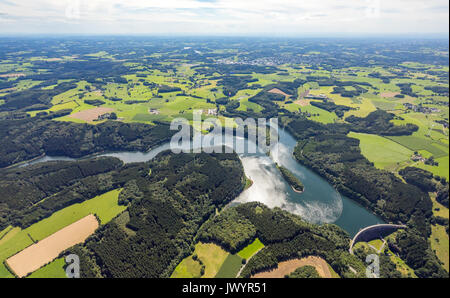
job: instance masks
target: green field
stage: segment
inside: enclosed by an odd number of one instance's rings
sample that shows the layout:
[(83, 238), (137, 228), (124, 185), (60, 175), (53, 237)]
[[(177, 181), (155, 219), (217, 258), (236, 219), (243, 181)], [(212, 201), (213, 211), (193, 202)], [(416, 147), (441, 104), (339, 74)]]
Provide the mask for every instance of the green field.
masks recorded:
[(30, 278), (66, 278), (66, 274), (64, 268), (63, 268), (66, 263), (65, 262), (64, 258), (59, 258), (34, 272), (27, 277)]
[(433, 212), (434, 216), (439, 217), (437, 216), (444, 218), (449, 218), (449, 209), (440, 203), (436, 201), (436, 194), (434, 193), (430, 193), (430, 197), (433, 203)]
[[(213, 278), (217, 273), (228, 256), (230, 254), (224, 250), (219, 246), (214, 244), (208, 243), (200, 243), (202, 242), (196, 244), (195, 249), (193, 255), (197, 255), (198, 259), (202, 261), (202, 262), (205, 267), (205, 271), (202, 277), (207, 278)], [(200, 277), (200, 271), (201, 267), (199, 262), (194, 260), (193, 260), (192, 255), (183, 260), (176, 268), (171, 277), (174, 278), (179, 278)]]
[(394, 110), (398, 107), (403, 108), (403, 106), (400, 107), (397, 102), (392, 102), (384, 100), (372, 100), (373, 105), (377, 108), (383, 110), (390, 111)]
[(198, 261), (193, 259), (192, 256), (188, 256), (190, 257), (185, 258), (175, 269), (171, 276), (171, 278), (200, 278), (201, 276), (201, 265)]
[(390, 257), (391, 261), (396, 265), (396, 269), (401, 273), (403, 277), (408, 277), (417, 278), (416, 273), (415, 275), (414, 270), (409, 267), (402, 259), (397, 256), (391, 251), (389, 249)]
[(237, 255), (243, 259), (245, 259), (247, 260), (264, 247), (264, 245), (257, 237), (256, 240), (252, 243), (237, 253)]
[[(78, 112), (94, 108), (96, 107), (84, 103), (84, 100), (100, 100), (105, 102), (102, 107), (114, 109), (120, 119), (125, 122), (151, 122), (156, 120), (163, 121), (169, 121), (192, 110), (199, 109), (212, 109), (216, 107), (215, 104), (205, 102), (207, 97), (212, 100), (221, 96), (217, 91), (210, 91), (215, 87), (215, 82), (207, 80), (209, 85), (194, 89), (188, 90), (189, 81), (180, 79), (180, 77), (175, 84), (173, 77), (155, 70), (156, 71), (141, 73), (146, 76), (143, 79), (134, 75), (127, 75), (122, 77), (128, 80), (128, 84), (110, 83), (106, 83), (102, 89), (97, 89), (91, 84), (85, 81), (80, 81), (76, 83), (76, 87), (53, 97), (52, 100), (53, 107), (43, 111), (50, 112), (66, 109), (72, 109), (72, 113)], [(176, 96), (179, 92), (161, 93), (161, 98), (157, 97), (158, 93), (158, 89), (146, 87), (141, 80), (146, 82), (172, 86), (181, 88), (183, 92), (204, 98), (195, 98), (188, 96)], [(84, 121), (65, 116), (58, 119), (60, 121), (68, 121), (81, 123)], [(160, 110), (160, 115), (151, 115), (148, 109), (156, 109)], [(261, 109), (258, 105), (248, 102), (247, 106), (256, 110)], [(141, 103), (127, 104), (125, 102), (130, 100), (145, 101)], [(27, 113), (31, 116), (35, 116), (39, 111), (32, 111)], [(122, 101), (112, 101), (111, 98), (120, 98)], [(23, 87), (26, 89), (31, 88), (33, 85)], [(249, 90), (251, 94), (254, 94), (254, 90)], [(186, 67), (185, 72), (190, 70)], [(33, 82), (34, 85), (40, 82)]]
[(437, 166), (426, 165), (422, 162), (418, 162), (413, 164), (413, 166), (429, 171), (438, 176), (445, 177), (449, 180), (449, 150), (448, 145), (441, 141), (430, 140), (425, 137), (414, 136), (398, 136), (386, 137), (392, 140), (405, 147), (409, 148), (411, 150), (421, 152), (425, 151), (423, 156), (426, 158), (433, 156), (434, 160), (440, 164)]
[(331, 113), (327, 111), (311, 105), (303, 106), (301, 106), (295, 103), (290, 103), (292, 104), (287, 104), (283, 107), (292, 112), (298, 112), (300, 108), (302, 112), (311, 114), (309, 118), (308, 116), (308, 119), (322, 123), (326, 124), (329, 123), (333, 123), (338, 119), (337, 115), (333, 112), (334, 113)]
[(214, 244), (206, 244), (200, 243), (196, 245), (196, 252), (200, 260), (201, 259), (205, 266), (205, 271), (204, 278), (211, 278), (215, 276), (219, 270), (229, 254), (224, 250), (220, 247)]
[(331, 274), (332, 278), (341, 278), (336, 272), (330, 265), (330, 264), (327, 263), (328, 268)]
[(387, 138), (411, 150), (416, 151), (425, 150), (432, 154), (436, 158), (442, 157), (447, 155), (442, 145), (437, 144), (437, 142), (420, 137), (416, 136), (390, 136), (385, 138)]
[(438, 175), (439, 176), (444, 177), (448, 180), (450, 179), (449, 170), (449, 156), (445, 156), (447, 157), (443, 157), (435, 159), (439, 164), (438, 166), (434, 166), (423, 164), (425, 163), (416, 164), (415, 166), (433, 173), (434, 175)]
[(449, 272), (449, 237), (446, 231), (444, 226), (437, 225), (431, 226), (432, 232), (430, 237), (431, 245), (432, 250), (435, 251), (436, 255), (440, 261), (444, 263), (444, 267), (447, 272)]
[(376, 110), (376, 107), (369, 98), (366, 98), (367, 96), (353, 99), (349, 98), (345, 98), (338, 94), (333, 94), (333, 87), (320, 87), (319, 89), (310, 91), (310, 95), (318, 95), (323, 94), (330, 98), (337, 105), (341, 105), (350, 107), (354, 109), (346, 112), (344, 118), (349, 117), (347, 116), (353, 115), (359, 117), (365, 117), (372, 112)]
[(236, 110), (241, 111), (249, 111), (250, 109), (254, 111), (254, 112), (258, 112), (262, 111), (262, 107), (256, 103), (254, 103), (247, 100), (261, 91), (260, 89), (253, 90), (251, 89), (245, 89), (243, 90), (238, 91), (236, 95), (230, 98), (232, 100), (239, 100), (240, 102), (240, 107)]
[(243, 264), (242, 263), (242, 258), (237, 255), (234, 255), (230, 254), (226, 259), (215, 277), (218, 278), (235, 278), (239, 272), (240, 269)]
[(32, 239), (38, 241), (43, 239), (63, 228), (81, 219), (90, 214), (95, 214), (100, 219), (102, 226), (126, 209), (126, 206), (118, 206), (118, 195), (122, 189), (117, 189), (79, 204), (73, 205), (54, 213), (53, 215), (23, 230), (19, 228), (15, 228), (5, 235), (0, 242), (0, 277), (13, 277), (4, 267), (3, 261), (9, 257), (17, 253), (27, 247), (33, 244)]
[(380, 240), (380, 239), (377, 239), (373, 240), (367, 243), (370, 245), (374, 247), (377, 251), (381, 249), (383, 246), (383, 241)]
[(1, 231), (0, 232), (0, 242), (4, 236), (8, 233), (9, 233), (12, 228), (14, 227), (11, 226), (9, 226), (7, 227)]
[(350, 137), (355, 138), (360, 140), (360, 146), (362, 154), (370, 161), (374, 163), (375, 167), (382, 169), (389, 167), (394, 166), (402, 162), (409, 161), (414, 152), (411, 150), (393, 141), (383, 137), (376, 135), (367, 134), (361, 133), (356, 133), (352, 132), (347, 135)]
[[(239, 256), (230, 254), (217, 245), (213, 244), (198, 243), (195, 247), (194, 254), (186, 258), (178, 265), (172, 274), (170, 278), (196, 278), (200, 277), (207, 278), (235, 278), (242, 265), (242, 258)], [(200, 262), (193, 259), (193, 255), (197, 255), (198, 259), (202, 262), (205, 267), (205, 271), (203, 276), (200, 275), (201, 267)], [(247, 251), (246, 249), (246, 253), (249, 254), (257, 247), (259, 242), (255, 241)]]
[(426, 140), (431, 143), (440, 143), (441, 139), (445, 139), (448, 140), (448, 135), (445, 134), (440, 125), (434, 122), (437, 120), (442, 119), (442, 117), (438, 115), (434, 114), (429, 115), (421, 113), (406, 113), (396, 114), (404, 120), (392, 120), (392, 123), (399, 125), (403, 125), (407, 123), (415, 124), (420, 129), (411, 136), (422, 138)]

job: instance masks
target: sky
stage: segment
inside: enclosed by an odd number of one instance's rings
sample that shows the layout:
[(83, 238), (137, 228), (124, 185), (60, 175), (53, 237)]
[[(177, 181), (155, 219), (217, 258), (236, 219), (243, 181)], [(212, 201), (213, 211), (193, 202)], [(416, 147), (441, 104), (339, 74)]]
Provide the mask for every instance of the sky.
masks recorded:
[(433, 33), (444, 33), (448, 36), (449, 18), (449, 0), (125, 0), (0, 0), (0, 34), (87, 34), (91, 35), (106, 34), (125, 35), (129, 34), (146, 35), (242, 35), (295, 36), (333, 34), (395, 34), (416, 33), (422, 34)]

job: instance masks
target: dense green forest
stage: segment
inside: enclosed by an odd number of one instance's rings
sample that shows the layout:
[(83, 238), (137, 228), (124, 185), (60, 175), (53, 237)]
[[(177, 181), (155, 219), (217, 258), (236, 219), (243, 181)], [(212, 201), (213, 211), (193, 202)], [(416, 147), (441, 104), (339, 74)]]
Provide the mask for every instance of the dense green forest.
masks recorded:
[(52, 156), (80, 157), (105, 151), (123, 150), (134, 151), (146, 151), (153, 147), (168, 141), (175, 132), (169, 130), (169, 124), (158, 123), (154, 125), (135, 123), (126, 123), (110, 121), (96, 125), (50, 121), (43, 119), (28, 118), (19, 120), (0, 120), (0, 167), (6, 167), (10, 165), (35, 158), (45, 154)]
[(426, 192), (433, 192), (438, 191), (436, 190), (448, 184), (445, 178), (435, 177), (432, 173), (425, 170), (413, 167), (407, 167), (399, 171), (399, 173), (404, 179), (408, 183), (414, 185), (418, 187), (422, 190)]
[(447, 185), (439, 189), (438, 193), (437, 194), (437, 201), (444, 205), (444, 206), (449, 207), (449, 186), (447, 183)]
[(128, 204), (129, 222), (125, 223), (113, 221), (101, 228), (85, 243), (69, 250), (80, 255), (82, 267), (82, 277), (168, 277), (181, 260), (193, 251), (193, 239), (199, 227), (215, 212), (216, 208), (221, 208), (237, 196), (245, 187), (245, 178), (241, 163), (236, 154), (174, 154), (168, 151), (161, 153), (153, 162), (133, 164), (120, 169), (115, 176), (117, 184), (130, 189), (120, 199)]
[(72, 83), (67, 83), (56, 86), (56, 88), (47, 90), (48, 89), (36, 89), (28, 90), (23, 92), (13, 93), (4, 97), (3, 100), (6, 102), (0, 106), (0, 112), (7, 111), (16, 111), (25, 108), (29, 111), (34, 110), (42, 110), (47, 108), (51, 106), (50, 102), (53, 97), (61, 93), (69, 90), (76, 87), (76, 85)]

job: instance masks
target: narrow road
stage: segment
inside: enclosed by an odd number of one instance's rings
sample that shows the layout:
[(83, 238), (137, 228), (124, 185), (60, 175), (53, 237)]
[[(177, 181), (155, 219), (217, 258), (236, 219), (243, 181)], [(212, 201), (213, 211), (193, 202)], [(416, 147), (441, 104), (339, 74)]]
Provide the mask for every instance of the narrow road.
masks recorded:
[(265, 247), (261, 248), (257, 251), (249, 258), (247, 259), (245, 264), (242, 266), (241, 267), (241, 268), (236, 276), (236, 278), (238, 278), (245, 267), (248, 263), (255, 255), (259, 253), (260, 250), (264, 248)]

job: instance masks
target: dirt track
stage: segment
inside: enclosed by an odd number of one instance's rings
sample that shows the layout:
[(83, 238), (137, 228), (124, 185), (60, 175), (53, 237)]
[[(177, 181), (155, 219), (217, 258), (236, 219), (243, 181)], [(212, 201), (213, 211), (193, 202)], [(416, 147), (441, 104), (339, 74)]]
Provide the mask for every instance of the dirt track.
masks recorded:
[(283, 278), (293, 272), (298, 268), (308, 265), (315, 267), (319, 275), (324, 278), (333, 278), (326, 262), (326, 261), (319, 257), (310, 256), (305, 258), (299, 259), (295, 259), (279, 263), (277, 268), (269, 271), (266, 271), (255, 274), (252, 278)]
[(75, 245), (83, 242), (98, 228), (99, 224), (95, 216), (93, 215), (88, 215), (80, 220), (62, 229), (42, 240), (28, 247), (17, 254), (11, 257), (6, 260), (7, 265), (11, 268), (18, 277), (23, 277), (36, 270), (55, 259), (63, 251)]

